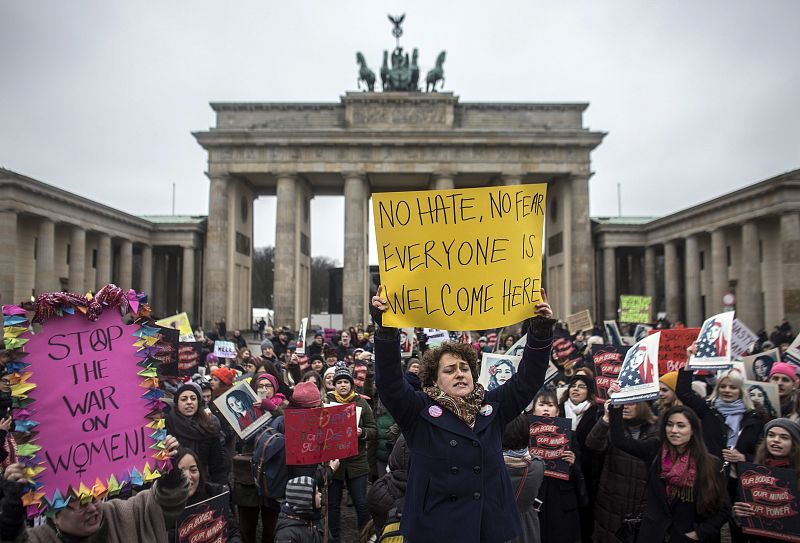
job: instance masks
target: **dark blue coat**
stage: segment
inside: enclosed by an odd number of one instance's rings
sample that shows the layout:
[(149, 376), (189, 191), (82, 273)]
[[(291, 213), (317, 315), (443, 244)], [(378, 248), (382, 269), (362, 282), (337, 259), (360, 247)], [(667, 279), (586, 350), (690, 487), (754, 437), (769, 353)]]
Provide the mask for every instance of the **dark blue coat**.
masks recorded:
[(440, 407), (441, 416), (432, 416), (428, 409), (436, 403), (423, 392), (415, 392), (403, 377), (399, 340), (375, 339), (376, 381), (382, 401), (402, 430), (410, 450), (410, 463), (401, 530), (406, 539), (416, 543), (452, 541), (493, 543), (511, 540), (522, 532), (514, 494), (502, 456), (501, 437), (506, 424), (521, 413), (543, 384), (553, 338), (538, 340), (530, 335), (517, 374), (504, 385), (486, 393), (484, 403), (492, 407), (490, 415), (479, 414), (472, 429), (448, 410)]

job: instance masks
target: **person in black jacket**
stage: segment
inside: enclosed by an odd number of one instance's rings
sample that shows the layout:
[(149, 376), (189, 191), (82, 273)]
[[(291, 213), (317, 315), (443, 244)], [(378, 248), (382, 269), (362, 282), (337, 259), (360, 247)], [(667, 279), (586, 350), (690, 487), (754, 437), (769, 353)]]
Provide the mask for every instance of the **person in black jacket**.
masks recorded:
[(281, 508), (276, 528), (275, 543), (322, 543), (324, 534), (323, 529), (324, 524), (321, 512), (321, 493), (314, 478), (306, 476), (302, 476), (288, 480), (286, 488), (286, 500)]
[[(719, 459), (709, 454), (703, 441), (700, 421), (692, 409), (685, 406), (675, 406), (664, 412), (660, 427), (660, 441), (639, 441), (625, 435), (620, 408), (611, 406), (610, 411), (610, 440), (613, 445), (645, 461), (650, 466), (646, 489), (647, 503), (636, 542), (656, 543), (661, 541), (680, 542), (696, 541), (707, 542), (719, 541), (721, 529), (730, 517), (731, 508), (725, 487)], [(615, 392), (613, 384), (609, 392)]]

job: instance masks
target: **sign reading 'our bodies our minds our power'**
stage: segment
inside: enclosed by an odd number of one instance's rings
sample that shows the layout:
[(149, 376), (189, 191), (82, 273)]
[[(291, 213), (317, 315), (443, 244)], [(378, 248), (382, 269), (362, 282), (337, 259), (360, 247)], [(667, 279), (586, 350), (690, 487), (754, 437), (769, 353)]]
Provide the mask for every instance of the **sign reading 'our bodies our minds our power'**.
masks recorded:
[(387, 300), (388, 309), (383, 318), (388, 327), (425, 327), (455, 330), (492, 328), (521, 321), (535, 313), (535, 304), (541, 300), (542, 235), (546, 205), (546, 184), (414, 192), (377, 193), (373, 195), (373, 209), (383, 298)]

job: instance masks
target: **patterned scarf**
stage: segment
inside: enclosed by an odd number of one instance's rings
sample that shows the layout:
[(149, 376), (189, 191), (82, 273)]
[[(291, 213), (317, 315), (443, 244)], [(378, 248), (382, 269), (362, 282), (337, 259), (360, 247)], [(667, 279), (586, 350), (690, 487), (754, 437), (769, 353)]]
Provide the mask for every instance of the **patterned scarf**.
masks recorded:
[(456, 397), (448, 395), (444, 392), (435, 384), (431, 386), (422, 388), (424, 392), (439, 405), (450, 411), (471, 428), (474, 427), (475, 420), (483, 402), (485, 391), (484, 387), (477, 382), (473, 391), (465, 397)]
[(662, 462), (662, 470), (661, 477), (666, 483), (666, 488), (667, 494), (670, 499), (679, 499), (686, 502), (693, 502), (693, 489), (695, 482), (697, 471), (696, 463), (691, 457), (688, 450), (674, 459), (667, 445), (663, 445), (661, 458)]
[(351, 389), (350, 393), (344, 397), (340, 396), (338, 392), (334, 391), (333, 394), (337, 402), (342, 404), (351, 402), (356, 399), (357, 394), (354, 389)]

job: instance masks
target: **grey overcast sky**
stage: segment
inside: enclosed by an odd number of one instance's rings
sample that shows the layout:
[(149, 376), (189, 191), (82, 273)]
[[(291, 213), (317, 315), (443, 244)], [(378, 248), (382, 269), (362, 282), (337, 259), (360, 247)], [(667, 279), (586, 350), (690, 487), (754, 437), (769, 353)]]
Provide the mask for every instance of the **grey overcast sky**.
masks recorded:
[[(0, 0), (0, 165), (134, 214), (170, 214), (172, 184), (178, 184), (177, 214), (207, 214), (206, 156), (189, 132), (213, 125), (210, 101), (333, 101), (356, 86), (355, 51), (363, 51), (372, 69), (378, 69), (382, 50), (394, 46), (386, 13), (407, 13), (403, 46), (419, 48), (423, 72), (431, 66), (438, 51), (447, 49), (446, 88), (466, 101), (587, 101), (586, 126), (609, 134), (592, 156), (591, 215), (617, 214), (616, 185), (621, 182), (623, 215), (663, 215), (800, 166), (800, 75), (798, 58), (799, 0), (627, 0), (403, 2), (369, 1), (190, 1), (136, 2), (121, 0)], [(342, 198), (316, 198), (312, 205), (312, 253), (342, 259), (343, 203)], [(258, 247), (274, 243), (274, 197), (257, 202), (255, 243)]]

